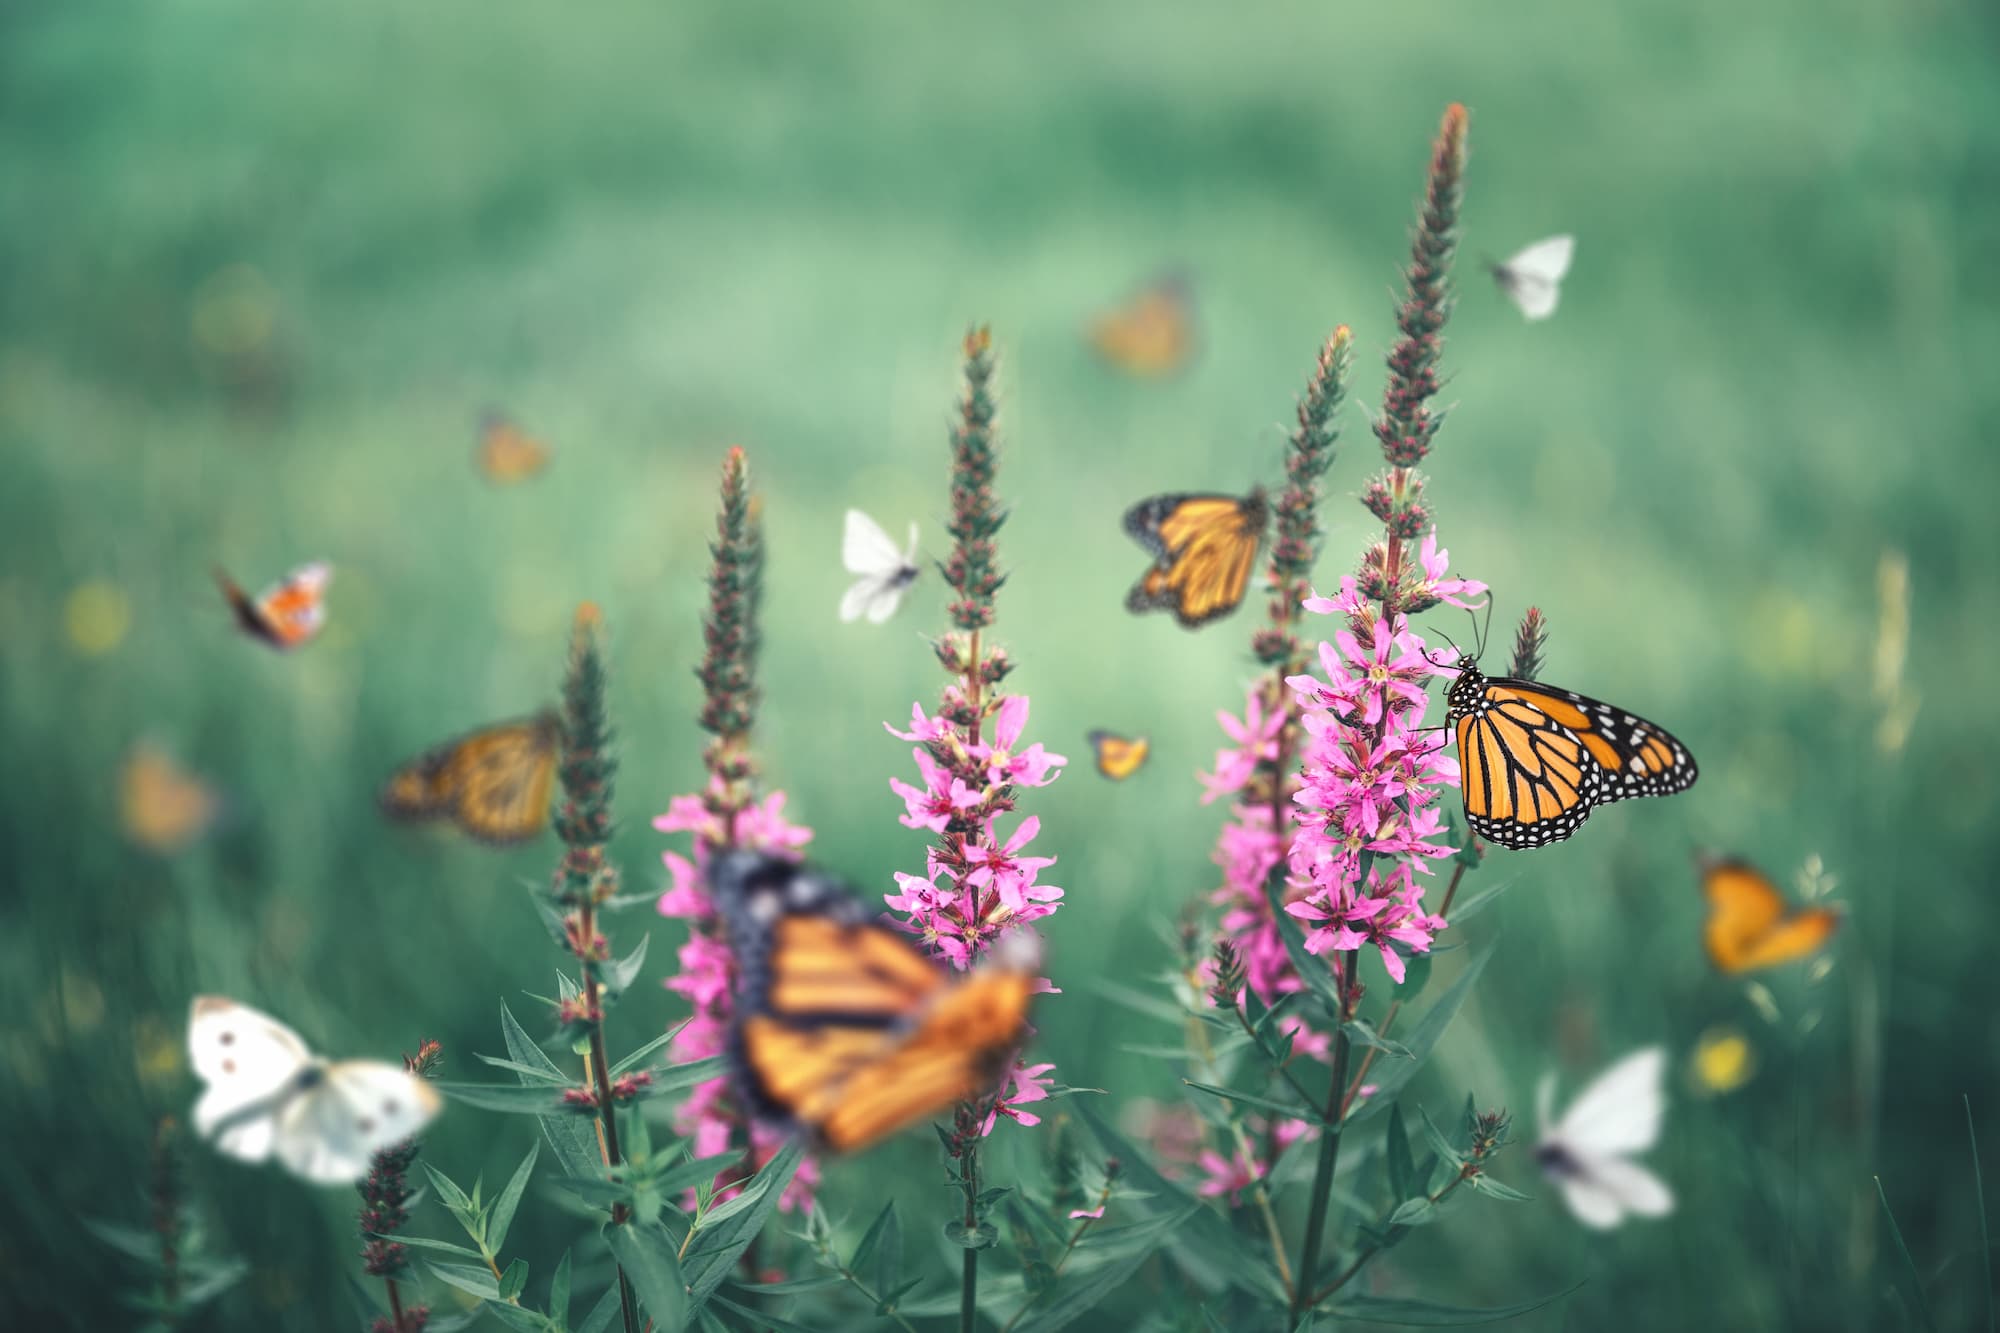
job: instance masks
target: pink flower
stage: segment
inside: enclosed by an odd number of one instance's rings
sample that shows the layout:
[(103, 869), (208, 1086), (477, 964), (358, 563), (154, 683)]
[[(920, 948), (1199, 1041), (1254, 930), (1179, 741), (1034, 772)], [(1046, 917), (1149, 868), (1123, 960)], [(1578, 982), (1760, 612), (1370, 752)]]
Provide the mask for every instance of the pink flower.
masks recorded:
[(1079, 1209), (1073, 1210), (1068, 1214), (1069, 1220), (1088, 1219), (1096, 1220), (1103, 1218), (1105, 1211), (1105, 1207), (1101, 1205), (1091, 1210)]
[(1012, 753), (1018, 744), (1029, 714), (1029, 700), (1024, 694), (1006, 697), (995, 714), (992, 744), (975, 743), (967, 747), (969, 753), (986, 766), (988, 781), (1032, 787), (1044, 786), (1055, 780), (1058, 770), (1068, 762), (1067, 756), (1046, 752), (1039, 742), (1018, 754)]
[(1326, 643), (1320, 646), (1320, 658), (1336, 691), (1347, 685), (1363, 710), (1359, 722), (1370, 727), (1379, 722), (1388, 709), (1421, 702), (1425, 699), (1425, 683), (1432, 676), (1443, 671), (1421, 654), (1421, 641), (1406, 632), (1392, 633), (1387, 624), (1377, 619), (1373, 626), (1370, 643), (1364, 646), (1351, 629), (1337, 631), (1334, 642), (1355, 670), (1349, 671)]
[(1357, 580), (1353, 575), (1344, 576), (1337, 594), (1331, 598), (1318, 595), (1316, 590), (1302, 602), (1303, 609), (1318, 614), (1339, 614), (1349, 618), (1356, 618), (1366, 613), (1368, 604), (1360, 594)]
[(942, 834), (960, 811), (976, 807), (982, 803), (982, 794), (971, 789), (961, 778), (954, 776), (932, 759), (926, 751), (917, 748), (912, 754), (926, 783), (925, 789), (918, 789), (895, 778), (890, 779), (891, 789), (905, 800), (907, 813), (899, 819), (906, 827), (927, 829)]
[(657, 903), (657, 909), (662, 916), (688, 918), (704, 918), (714, 915), (699, 873), (691, 861), (669, 850), (662, 858), (671, 878), (670, 888), (663, 892)]
[(1005, 1116), (1027, 1127), (1041, 1123), (1039, 1116), (1018, 1108), (1049, 1098), (1050, 1072), (1054, 1067), (1052, 1062), (1028, 1066), (1017, 1065), (1011, 1073), (1008, 1087), (997, 1100), (983, 1123), (981, 1135), (990, 1135), (999, 1117)]
[(1409, 590), (1408, 599), (1412, 604), (1420, 604), (1426, 600), (1440, 602), (1463, 609), (1474, 610), (1484, 606), (1485, 602), (1469, 603), (1462, 598), (1479, 596), (1487, 591), (1487, 586), (1481, 581), (1447, 578), (1448, 552), (1438, 547), (1436, 531), (1434, 527), (1425, 537), (1421, 547), (1420, 560), (1424, 573), (1424, 579)]
[(698, 1012), (712, 1008), (729, 997), (732, 985), (732, 956), (726, 944), (706, 934), (695, 931), (677, 952), (681, 973), (666, 980), (666, 987), (688, 998)]
[(1277, 758), (1280, 736), (1287, 720), (1284, 708), (1267, 709), (1260, 686), (1253, 686), (1247, 697), (1242, 721), (1225, 711), (1218, 711), (1217, 719), (1225, 733), (1237, 745), (1217, 751), (1214, 773), (1198, 775), (1206, 789), (1202, 799), (1205, 804), (1241, 789), (1254, 776), (1258, 763)]
[(1240, 1192), (1254, 1183), (1260, 1174), (1256, 1164), (1248, 1161), (1239, 1153), (1226, 1158), (1212, 1149), (1202, 1149), (1197, 1160), (1197, 1166), (1207, 1177), (1197, 1185), (1197, 1193), (1204, 1197), (1217, 1197), (1227, 1194), (1232, 1205), (1240, 1203)]
[[(1021, 822), (1012, 836), (1004, 845), (995, 846), (996, 833), (991, 820), (986, 827), (986, 841), (967, 847), (965, 861), (973, 868), (966, 877), (966, 884), (976, 888), (992, 888), (1009, 909), (1018, 912), (1027, 905), (1029, 886), (1033, 885), (1039, 870), (1055, 863), (1054, 857), (1024, 857), (1016, 854), (1040, 831), (1040, 817), (1030, 816)], [(1037, 901), (1052, 901), (1060, 896), (1060, 890), (1054, 890), (1054, 899), (1045, 887), (1035, 896)]]
[(789, 824), (782, 813), (787, 798), (783, 790), (771, 792), (761, 803), (753, 803), (737, 813), (735, 821), (736, 845), (746, 848), (783, 856), (793, 856), (813, 838), (811, 828)]
[(910, 732), (897, 731), (892, 724), (884, 723), (885, 729), (892, 735), (904, 741), (925, 744), (942, 739), (953, 733), (950, 724), (941, 716), (935, 718), (927, 717), (920, 701), (912, 704), (912, 723)]

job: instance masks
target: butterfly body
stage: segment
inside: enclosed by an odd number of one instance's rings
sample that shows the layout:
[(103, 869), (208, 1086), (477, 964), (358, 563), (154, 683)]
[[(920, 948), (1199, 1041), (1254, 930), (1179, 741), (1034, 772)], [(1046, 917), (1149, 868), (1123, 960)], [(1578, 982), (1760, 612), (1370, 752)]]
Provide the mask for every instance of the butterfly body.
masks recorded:
[(324, 594), (333, 574), (330, 564), (316, 561), (295, 569), (282, 580), (253, 597), (218, 567), (212, 573), (242, 632), (282, 652), (302, 645), (318, 635), (325, 622)]
[(1568, 838), (1583, 824), (1595, 806), (1632, 797), (1666, 795), (1687, 789), (1699, 773), (1685, 746), (1657, 725), (1587, 696), (1522, 679), (1484, 676), (1472, 659), (1460, 659), (1457, 678), (1447, 692), (1447, 723), (1457, 741), (1464, 808), (1469, 826), (1483, 838), (1511, 849), (1535, 847)]
[(1122, 522), (1127, 533), (1153, 556), (1153, 564), (1127, 594), (1126, 608), (1133, 613), (1167, 609), (1184, 628), (1194, 629), (1234, 612), (1247, 592), (1270, 516), (1268, 500), (1261, 487), (1244, 496), (1196, 493), (1166, 494), (1145, 499), (1129, 508)]
[(736, 1019), (728, 1048), (738, 1095), (756, 1118), (800, 1128), (833, 1152), (860, 1149), (916, 1120), (991, 1092), (1026, 1032), (1026, 1006), (1035, 982), (1026, 969), (986, 967), (961, 979), (926, 955), (902, 932), (873, 915), (838, 882), (812, 868), (755, 852), (720, 854), (710, 868), (711, 887), (738, 969)]
[(199, 996), (192, 1002), (188, 1033), (189, 1062), (206, 1087), (192, 1112), (195, 1131), (227, 1155), (255, 1164), (273, 1157), (300, 1177), (322, 1185), (349, 1182), (367, 1174), (373, 1154), (415, 1134), (439, 1111), (442, 1102), (434, 1088), (400, 1066), (371, 1061), (330, 1062), (312, 1053), (292, 1029), (251, 1007), (219, 996)]
[(552, 711), (531, 717), (500, 723), (447, 741), (399, 767), (382, 789), (379, 802), (384, 813), (399, 819), (448, 818), (477, 839), (498, 844), (522, 841), (540, 832), (548, 820), (561, 733), (560, 721)]
[(1830, 906), (1793, 906), (1771, 880), (1746, 862), (1730, 858), (1706, 857), (1701, 862), (1703, 889), (1711, 910), (1704, 928), (1704, 948), (1716, 969), (1731, 975), (1761, 970), (1808, 957), (1822, 949), (1839, 927), (1842, 913)]

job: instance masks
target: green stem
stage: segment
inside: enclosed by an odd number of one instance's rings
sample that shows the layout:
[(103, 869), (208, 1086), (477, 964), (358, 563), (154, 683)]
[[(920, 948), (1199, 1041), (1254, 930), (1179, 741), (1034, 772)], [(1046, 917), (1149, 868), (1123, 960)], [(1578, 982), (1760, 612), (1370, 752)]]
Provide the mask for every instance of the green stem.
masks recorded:
[[(1371, 1244), (1357, 1255), (1350, 1265), (1326, 1286), (1312, 1295), (1311, 1304), (1316, 1306), (1347, 1284), (1383, 1247), (1378, 1244)], [(1451, 1194), (1468, 1177), (1462, 1172), (1435, 1194), (1426, 1196), (1434, 1206)], [(1391, 1237), (1398, 1238), (1410, 1229), (1406, 1226), (1396, 1226), (1389, 1229)]]
[[(1323, 1240), (1342, 1137), (1343, 1116), (1342, 1107), (1351, 1048), (1345, 1025), (1352, 1018), (1351, 1005), (1344, 1001), (1333, 1038), (1332, 1071), (1323, 1118), (1323, 1126), (1305, 1234), (1290, 1307), (1294, 1321), (1307, 1308)], [(1336, 981), (1346, 995), (1344, 980), (1336, 968)]]
[[(978, 1250), (968, 1243), (962, 1254), (960, 1323), (961, 1333), (975, 1333), (977, 1313)], [(961, 1181), (965, 1197), (964, 1225), (968, 1242), (976, 1239), (978, 1182), (976, 1145), (968, 1141), (963, 1149), (960, 1161)]]

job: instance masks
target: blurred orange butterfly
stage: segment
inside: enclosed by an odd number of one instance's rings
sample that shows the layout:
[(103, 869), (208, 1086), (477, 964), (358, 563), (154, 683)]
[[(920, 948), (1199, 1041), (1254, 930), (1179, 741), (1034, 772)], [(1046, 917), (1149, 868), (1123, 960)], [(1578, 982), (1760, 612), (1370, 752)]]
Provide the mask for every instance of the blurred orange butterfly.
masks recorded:
[(180, 765), (170, 753), (151, 743), (142, 741), (132, 746), (121, 768), (119, 782), (121, 824), (127, 837), (144, 849), (164, 855), (179, 851), (203, 835), (212, 825), (222, 805), (219, 796), (209, 784)]
[(320, 632), (325, 622), (324, 594), (333, 574), (330, 564), (315, 561), (296, 569), (253, 599), (219, 567), (212, 572), (242, 631), (276, 649), (287, 650), (308, 642)]
[(1188, 285), (1183, 275), (1169, 274), (1155, 280), (1119, 307), (1093, 319), (1088, 332), (1089, 340), (1100, 356), (1115, 367), (1135, 377), (1154, 378), (1171, 375), (1183, 369), (1191, 357), (1195, 341), (1194, 313)]
[[(1026, 1011), (1036, 981), (1024, 957), (959, 975), (925, 954), (907, 934), (874, 917), (844, 887), (810, 867), (759, 853), (736, 851), (717, 856), (709, 879), (738, 969), (737, 1003), (730, 1052), (738, 1095), (756, 1117), (797, 1127), (832, 1151), (854, 1151), (957, 1103), (993, 1095), (1027, 1033)], [(1001, 943), (1032, 942), (1032, 936), (1020, 931)]]
[(1733, 975), (1759, 970), (1806, 958), (1824, 948), (1840, 924), (1841, 912), (1829, 906), (1792, 906), (1770, 879), (1743, 860), (1708, 856), (1699, 860), (1703, 891), (1711, 909), (1702, 935), (1709, 958), (1718, 970)]
[(1145, 737), (1130, 739), (1102, 729), (1089, 732), (1087, 738), (1095, 753), (1096, 768), (1104, 777), (1114, 780), (1122, 780), (1129, 777), (1145, 764), (1150, 752), (1149, 740)]
[(1245, 497), (1211, 494), (1167, 494), (1146, 499), (1132, 506), (1124, 517), (1125, 531), (1154, 557), (1154, 563), (1127, 595), (1126, 608), (1136, 614), (1157, 609), (1170, 609), (1181, 626), (1193, 629), (1230, 614), (1239, 606), (1249, 586), (1270, 514), (1265, 492), (1259, 487)]
[(540, 442), (527, 434), (509, 419), (499, 413), (488, 413), (481, 421), (475, 462), (487, 480), (498, 485), (510, 485), (529, 479), (543, 470), (549, 461), (549, 450)]
[(1460, 658), (1457, 677), (1447, 693), (1447, 725), (1456, 732), (1464, 812), (1474, 833), (1511, 849), (1533, 848), (1570, 837), (1596, 806), (1632, 797), (1673, 794), (1692, 785), (1699, 773), (1693, 758), (1680, 742), (1655, 724), (1586, 696), (1526, 679), (1483, 676), (1474, 659)]
[(400, 767), (380, 792), (380, 805), (386, 814), (399, 819), (449, 818), (474, 837), (493, 844), (522, 841), (540, 832), (548, 821), (561, 732), (559, 720), (552, 711), (534, 717), (499, 723), (443, 743)]

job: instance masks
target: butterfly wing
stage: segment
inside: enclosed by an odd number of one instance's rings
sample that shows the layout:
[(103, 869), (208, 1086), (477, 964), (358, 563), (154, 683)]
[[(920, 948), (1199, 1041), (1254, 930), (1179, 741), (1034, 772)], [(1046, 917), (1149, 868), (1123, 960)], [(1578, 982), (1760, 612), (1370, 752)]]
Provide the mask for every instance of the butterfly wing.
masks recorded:
[(1529, 703), (1512, 701), (1462, 715), (1455, 721), (1463, 805), (1469, 826), (1482, 837), (1509, 848), (1535, 847), (1567, 838), (1580, 827), (1601, 795), (1604, 777), (1578, 737)]
[(324, 595), (332, 576), (332, 567), (324, 562), (313, 562), (295, 569), (283, 580), (267, 589), (257, 600), (257, 613), (267, 629), (266, 637), (277, 647), (287, 649), (299, 646), (316, 636), (323, 627), (325, 619)]
[(1666, 1057), (1664, 1047), (1654, 1046), (1634, 1051), (1607, 1069), (1583, 1090), (1563, 1114), (1551, 1136), (1577, 1156), (1593, 1160), (1645, 1151), (1657, 1141), (1665, 1110), (1663, 1081)]
[(1685, 746), (1665, 729), (1634, 714), (1578, 693), (1514, 678), (1492, 678), (1487, 681), (1487, 700), (1502, 712), (1506, 704), (1523, 704), (1565, 729), (1582, 742), (1592, 760), (1603, 770), (1603, 784), (1596, 801), (1608, 803), (1633, 797), (1670, 795), (1691, 787), (1698, 777), (1698, 767)]
[(128, 754), (120, 772), (120, 808), (123, 830), (132, 841), (161, 855), (176, 852), (201, 836), (212, 824), (221, 803), (210, 785), (183, 769), (168, 753), (143, 741)]
[(842, 549), (843, 564), (849, 573), (881, 579), (891, 577), (903, 567), (906, 558), (882, 527), (862, 511), (851, 509), (846, 510)]
[(438, 746), (396, 770), (379, 796), (384, 813), (405, 819), (449, 816), (474, 837), (493, 843), (517, 842), (536, 835), (548, 821), (561, 728), (553, 713), (491, 726)]
[(1715, 859), (1704, 864), (1703, 889), (1711, 910), (1704, 926), (1704, 946), (1713, 964), (1724, 973), (1737, 974), (1794, 961), (1819, 951), (1838, 928), (1841, 914), (1825, 906), (1792, 909), (1774, 883), (1748, 863), (1730, 859)]
[(1144, 737), (1134, 739), (1123, 737), (1105, 730), (1092, 730), (1086, 737), (1093, 748), (1096, 767), (1103, 776), (1115, 781), (1121, 781), (1131, 776), (1144, 764), (1149, 755), (1149, 739)]
[(373, 1154), (417, 1134), (441, 1109), (441, 1097), (427, 1082), (398, 1065), (371, 1061), (349, 1061), (327, 1066), (316, 1084), (290, 1100), (276, 1116), (272, 1150), (285, 1167), (301, 1177), (319, 1184), (349, 1183), (367, 1174)]
[(490, 413), (481, 423), (475, 463), (487, 480), (497, 485), (510, 485), (529, 479), (543, 470), (549, 459), (548, 449), (504, 416)]
[(1102, 358), (1115, 367), (1135, 377), (1150, 378), (1172, 375), (1185, 367), (1191, 355), (1194, 338), (1193, 308), (1187, 283), (1178, 276), (1169, 276), (1150, 285), (1125, 305), (1092, 321), (1088, 340)]
[(1561, 281), (1569, 269), (1574, 249), (1574, 237), (1567, 235), (1558, 235), (1530, 245), (1493, 270), (1496, 282), (1528, 321), (1546, 319), (1558, 306)]
[(206, 1086), (192, 1113), (197, 1134), (214, 1139), (221, 1150), (244, 1161), (260, 1161), (271, 1152), (274, 1114), (281, 1109), (301, 1074), (311, 1067), (314, 1057), (296, 1033), (274, 1018), (225, 997), (207, 995), (195, 997), (191, 1005), (188, 1032), (188, 1051), (191, 1068)]
[(1243, 599), (1255, 567), (1268, 516), (1268, 507), (1260, 491), (1245, 497), (1205, 494), (1175, 494), (1152, 497), (1133, 506), (1123, 518), (1126, 531), (1154, 556), (1154, 563), (1127, 595), (1127, 609), (1137, 614), (1156, 609), (1170, 609), (1181, 626), (1192, 629), (1233, 612)]

